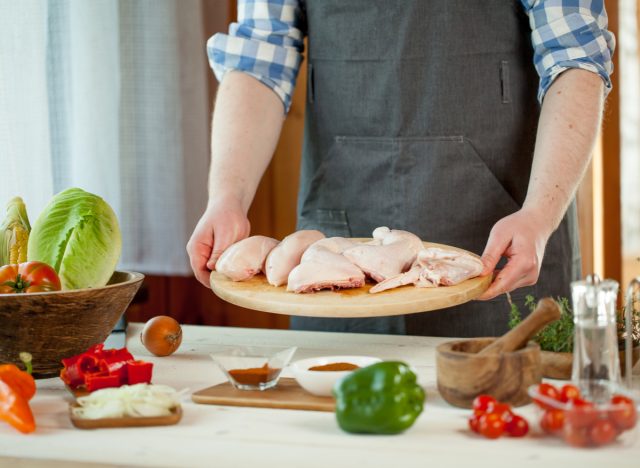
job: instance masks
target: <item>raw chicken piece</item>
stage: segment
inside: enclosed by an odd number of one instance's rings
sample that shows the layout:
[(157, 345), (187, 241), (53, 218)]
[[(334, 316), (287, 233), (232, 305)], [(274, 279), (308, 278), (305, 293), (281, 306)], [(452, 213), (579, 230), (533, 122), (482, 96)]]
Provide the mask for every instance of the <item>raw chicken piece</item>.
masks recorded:
[(304, 293), (317, 291), (323, 289), (342, 289), (363, 287), (365, 280), (364, 273), (339, 253), (334, 252), (325, 247), (314, 245), (304, 253), (300, 264), (293, 269), (289, 275), (287, 290), (297, 293)]
[(321, 239), (312, 244), (305, 252), (302, 257), (301, 261), (303, 261), (305, 257), (310, 255), (317, 249), (323, 248), (335, 253), (341, 254), (345, 249), (358, 245), (357, 243), (349, 239), (341, 237), (331, 237), (327, 238)]
[(300, 263), (303, 254), (312, 243), (325, 238), (324, 234), (316, 230), (302, 230), (293, 233), (284, 238), (268, 255), (265, 264), (265, 272), (268, 282), (276, 287), (286, 283), (290, 272)]
[(374, 243), (360, 244), (344, 251), (343, 255), (361, 269), (375, 281), (380, 282), (398, 275), (410, 268), (420, 250), (424, 247), (420, 238), (409, 232), (400, 230), (391, 230), (386, 227), (378, 227), (373, 232)]
[(440, 285), (451, 286), (477, 276), (482, 272), (483, 265), (480, 259), (469, 254), (453, 250), (447, 250), (433, 247), (424, 249), (419, 252), (415, 262), (409, 271), (381, 282), (370, 289), (369, 293), (375, 293), (413, 283), (416, 287), (435, 287)]
[(270, 251), (278, 245), (279, 241), (270, 237), (262, 236), (253, 236), (234, 243), (226, 249), (217, 261), (215, 270), (225, 275), (234, 281), (244, 281), (250, 279), (264, 269), (265, 260)]
[(474, 277), (479, 276), (483, 269), (483, 263), (479, 258), (463, 252), (432, 247), (422, 250), (418, 255), (417, 261), (425, 267), (421, 273), (421, 279), (436, 285), (452, 286)]
[[(420, 275), (423, 268), (420, 264), (416, 262), (412, 266), (407, 272), (394, 276), (380, 282), (372, 287), (369, 291), (371, 293), (376, 293), (410, 284), (417, 284), (420, 280)], [(421, 287), (428, 287), (427, 284)]]

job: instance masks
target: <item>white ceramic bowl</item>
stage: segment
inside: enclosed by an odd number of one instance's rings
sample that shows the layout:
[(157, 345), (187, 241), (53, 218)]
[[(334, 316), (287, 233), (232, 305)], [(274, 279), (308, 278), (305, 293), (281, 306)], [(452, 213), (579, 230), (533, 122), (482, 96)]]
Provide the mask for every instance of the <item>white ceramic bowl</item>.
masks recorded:
[(312, 371), (308, 369), (315, 366), (321, 366), (334, 363), (349, 363), (357, 365), (361, 368), (382, 361), (381, 359), (367, 356), (323, 356), (296, 361), (289, 366), (298, 383), (307, 391), (318, 396), (331, 396), (334, 384), (340, 379), (354, 371)]

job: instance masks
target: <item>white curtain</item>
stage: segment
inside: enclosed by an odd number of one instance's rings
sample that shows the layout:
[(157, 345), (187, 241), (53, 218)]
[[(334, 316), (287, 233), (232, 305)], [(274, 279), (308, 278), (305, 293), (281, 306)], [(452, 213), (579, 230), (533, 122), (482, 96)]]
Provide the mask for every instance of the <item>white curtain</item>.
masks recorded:
[(123, 238), (123, 253), (119, 267), (157, 274), (190, 274), (184, 247), (206, 203), (206, 184), (208, 164), (208, 121), (207, 66), (201, 0), (0, 0), (0, 206), (18, 194), (25, 200), (32, 223), (52, 195), (68, 187), (79, 187), (102, 196), (114, 209), (119, 217)]
[(620, 17), (618, 45), (620, 82), (622, 100), (620, 104), (621, 110), (621, 166), (623, 241), (623, 256), (631, 260), (630, 264), (635, 266), (632, 273), (635, 277), (640, 271), (634, 259), (640, 257), (640, 103), (640, 51), (638, 47), (639, 38), (638, 23), (638, 0), (619, 0)]

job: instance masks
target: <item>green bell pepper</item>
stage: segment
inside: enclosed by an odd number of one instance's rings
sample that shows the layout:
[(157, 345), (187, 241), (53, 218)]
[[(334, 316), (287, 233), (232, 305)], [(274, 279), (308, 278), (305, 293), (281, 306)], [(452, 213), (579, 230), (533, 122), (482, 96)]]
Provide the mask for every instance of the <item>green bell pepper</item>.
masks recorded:
[(402, 432), (412, 426), (423, 410), (425, 395), (423, 388), (417, 384), (417, 378), (406, 363), (387, 361), (374, 364), (355, 371), (336, 383), (333, 392), (336, 399), (336, 415), (339, 426), (346, 432), (359, 433), (394, 434)]

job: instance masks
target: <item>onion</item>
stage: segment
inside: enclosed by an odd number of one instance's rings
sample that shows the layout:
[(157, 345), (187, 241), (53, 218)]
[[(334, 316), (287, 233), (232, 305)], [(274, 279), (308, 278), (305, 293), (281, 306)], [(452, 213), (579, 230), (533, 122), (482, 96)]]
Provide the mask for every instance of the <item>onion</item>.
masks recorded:
[(150, 417), (167, 416), (179, 405), (179, 401), (185, 391), (177, 393), (173, 388), (162, 385), (138, 384), (131, 386), (125, 385), (118, 388), (108, 388), (95, 391), (88, 395), (77, 399), (77, 407), (71, 408), (75, 417), (86, 419), (119, 418), (126, 417)]
[(166, 356), (170, 355), (176, 351), (180, 345), (182, 340), (182, 330), (180, 324), (174, 319), (168, 316), (157, 316), (147, 321), (141, 334), (141, 341), (148, 351), (157, 356)]

